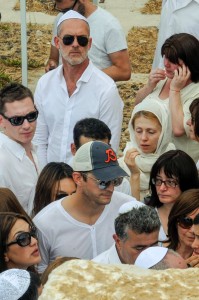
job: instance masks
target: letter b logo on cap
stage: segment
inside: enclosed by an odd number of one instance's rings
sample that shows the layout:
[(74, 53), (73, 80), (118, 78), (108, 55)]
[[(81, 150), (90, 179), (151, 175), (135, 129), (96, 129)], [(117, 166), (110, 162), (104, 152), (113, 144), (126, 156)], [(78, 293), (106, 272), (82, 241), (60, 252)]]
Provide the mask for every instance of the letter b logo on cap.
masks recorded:
[(111, 149), (107, 149), (106, 152), (107, 156), (107, 160), (105, 160), (105, 163), (109, 163), (111, 161), (116, 161), (117, 159), (115, 152)]

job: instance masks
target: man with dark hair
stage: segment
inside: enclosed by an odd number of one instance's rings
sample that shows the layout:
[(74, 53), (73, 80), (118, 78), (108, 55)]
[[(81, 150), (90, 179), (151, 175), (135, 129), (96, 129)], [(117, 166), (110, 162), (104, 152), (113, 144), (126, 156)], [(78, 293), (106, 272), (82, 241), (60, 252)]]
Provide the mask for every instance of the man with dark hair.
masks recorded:
[(129, 211), (120, 214), (115, 220), (115, 233), (113, 236), (115, 243), (113, 246), (92, 260), (99, 263), (108, 264), (133, 264), (140, 253), (142, 251), (147, 248), (158, 244), (158, 237), (160, 226), (160, 221), (157, 213), (155, 209), (144, 205), (138, 206), (135, 202), (135, 206)]
[(83, 144), (84, 144), (89, 141), (94, 140), (99, 140), (108, 144), (110, 144), (111, 136), (111, 132), (108, 126), (102, 121), (95, 118), (84, 118), (86, 119), (82, 119), (75, 124), (73, 131), (73, 137), (74, 143), (71, 144), (71, 151), (74, 156), (76, 152)]
[[(74, 143), (71, 144), (71, 151), (74, 156), (76, 152), (83, 144), (84, 144), (90, 141), (92, 141), (97, 140), (105, 143), (110, 145), (111, 136), (111, 132), (108, 126), (102, 121), (95, 118), (86, 118), (77, 122), (73, 130), (73, 137)], [(128, 195), (132, 195), (131, 190), (130, 184), (128, 180), (129, 179), (124, 178), (121, 184), (114, 189), (120, 192), (124, 193)], [(72, 166), (72, 162), (71, 160), (71, 164)]]
[(140, 203), (130, 196), (114, 191), (114, 186), (119, 185), (126, 174), (123, 169), (119, 167), (116, 155), (112, 148), (105, 143), (97, 141), (92, 141), (81, 146), (75, 154), (73, 162), (73, 179), (77, 186), (76, 193), (50, 204), (38, 213), (34, 218), (34, 222), (38, 229), (39, 233), (39, 245), (41, 253), (42, 261), (39, 267), (39, 272), (43, 272), (47, 265), (58, 256), (76, 257), (83, 259), (91, 259), (109, 248), (113, 244), (112, 237), (114, 233), (114, 221), (122, 204), (129, 202), (134, 202), (139, 205)]
[(32, 141), (36, 127), (36, 121), (38, 116), (38, 112), (34, 104), (33, 96), (30, 90), (22, 85), (17, 83), (11, 83), (4, 87), (0, 92), (0, 127), (4, 130), (0, 134), (0, 186), (9, 188), (16, 196), (26, 212), (31, 213), (32, 209), (36, 183), (38, 178), (39, 166), (34, 146), (32, 145)]

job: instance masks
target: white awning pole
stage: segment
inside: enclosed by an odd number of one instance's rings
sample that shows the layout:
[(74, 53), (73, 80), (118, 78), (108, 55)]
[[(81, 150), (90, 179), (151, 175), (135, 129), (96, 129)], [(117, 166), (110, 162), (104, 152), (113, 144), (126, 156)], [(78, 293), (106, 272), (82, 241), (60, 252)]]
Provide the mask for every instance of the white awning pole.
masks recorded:
[(22, 75), (22, 84), (27, 87), (28, 85), (28, 73), (27, 54), (27, 39), (26, 20), (26, 0), (20, 0), (20, 4), (21, 22), (21, 59), (22, 65), (21, 63)]

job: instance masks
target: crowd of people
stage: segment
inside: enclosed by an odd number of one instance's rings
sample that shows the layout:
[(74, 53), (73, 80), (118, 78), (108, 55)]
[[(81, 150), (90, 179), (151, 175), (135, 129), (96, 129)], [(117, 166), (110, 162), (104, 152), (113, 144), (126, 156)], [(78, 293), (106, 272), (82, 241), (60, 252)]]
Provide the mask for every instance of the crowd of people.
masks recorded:
[[(137, 92), (135, 105), (128, 126), (130, 137), (123, 152), (123, 157), (117, 158), (123, 115), (123, 103), (118, 91), (115, 81), (130, 79), (130, 65), (125, 38), (120, 25), (115, 18), (88, 0), (56, 0), (55, 6), (60, 12), (56, 20), (50, 57), (46, 66), (46, 74), (39, 79), (34, 97), (29, 89), (18, 83), (10, 83), (0, 90), (0, 181), (0, 293), (5, 295), (3, 299), (23, 299), (36, 300), (48, 279), (49, 273), (59, 265), (70, 259), (87, 259), (99, 264), (129, 264), (148, 269), (157, 269), (199, 267), (199, 181), (197, 168), (199, 159), (199, 43), (198, 38), (187, 32), (175, 33), (165, 39), (161, 47), (164, 69), (157, 67), (151, 71), (147, 84)], [(3, 293), (7, 286), (11, 294)], [(163, 1), (163, 8), (167, 4), (171, 1)], [(104, 28), (98, 26), (99, 22)]]

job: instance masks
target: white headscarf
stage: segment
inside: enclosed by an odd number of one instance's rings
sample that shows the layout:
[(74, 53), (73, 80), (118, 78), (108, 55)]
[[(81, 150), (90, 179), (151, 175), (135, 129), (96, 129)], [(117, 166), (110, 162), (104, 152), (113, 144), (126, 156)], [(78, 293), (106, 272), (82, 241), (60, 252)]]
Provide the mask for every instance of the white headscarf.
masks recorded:
[[(132, 148), (136, 148), (140, 153), (140, 155), (136, 156), (135, 161), (137, 166), (140, 170), (140, 191), (144, 191), (148, 190), (149, 186), (149, 182), (150, 172), (153, 165), (160, 155), (170, 150), (176, 149), (173, 143), (170, 143), (171, 139), (172, 131), (170, 120), (168, 113), (169, 113), (165, 106), (155, 100), (150, 99), (150, 101), (144, 101), (135, 106), (133, 110), (131, 118), (129, 122), (128, 128), (130, 135), (130, 141), (126, 145), (124, 152), (124, 156), (125, 156), (126, 151)], [(153, 113), (158, 119), (162, 127), (162, 129), (157, 145), (156, 151), (153, 153), (143, 153), (139, 147), (136, 141), (135, 136), (135, 132), (132, 125), (132, 121), (135, 114), (141, 111), (147, 111)], [(124, 157), (120, 158), (120, 165), (124, 168), (126, 172), (130, 175), (130, 171), (127, 166), (124, 162)], [(141, 198), (142, 201), (142, 195)]]

